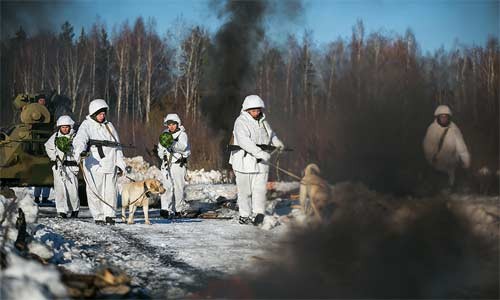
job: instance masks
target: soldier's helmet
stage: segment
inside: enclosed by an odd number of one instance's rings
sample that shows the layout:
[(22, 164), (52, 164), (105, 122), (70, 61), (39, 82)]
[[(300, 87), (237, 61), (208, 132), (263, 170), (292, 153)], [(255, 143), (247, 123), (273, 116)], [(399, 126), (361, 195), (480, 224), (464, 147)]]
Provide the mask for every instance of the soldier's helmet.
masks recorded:
[(105, 100), (101, 99), (94, 99), (96, 100), (92, 100), (89, 105), (89, 115), (92, 115), (98, 111), (102, 109), (109, 109), (109, 107)]
[(264, 109), (265, 107), (264, 101), (257, 95), (250, 95), (245, 98), (243, 103), (242, 106), (242, 110), (246, 110), (254, 108), (259, 108)]
[(65, 125), (70, 126), (72, 128), (75, 122), (73, 121), (71, 117), (67, 115), (64, 115), (59, 117), (56, 123), (56, 126), (59, 127)]
[(435, 118), (436, 117), (443, 114), (449, 115), (451, 118), (452, 114), (452, 113), (450, 109), (447, 105), (441, 105), (437, 107), (434, 113)]

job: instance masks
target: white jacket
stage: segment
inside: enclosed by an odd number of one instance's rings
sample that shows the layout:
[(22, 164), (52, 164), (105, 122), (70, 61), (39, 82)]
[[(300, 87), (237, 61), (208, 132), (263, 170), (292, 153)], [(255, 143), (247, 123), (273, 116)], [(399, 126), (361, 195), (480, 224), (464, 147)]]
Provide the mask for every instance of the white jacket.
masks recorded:
[[(459, 128), (452, 122), (450, 122), (448, 131), (444, 139), (441, 149), (437, 155), (440, 140), (447, 127), (443, 127), (438, 124), (436, 119), (428, 128), (423, 143), (424, 150), (427, 161), (438, 170), (447, 172), (454, 170), (459, 162), (461, 161), (464, 168), (468, 168), (470, 165), (470, 155)], [(436, 155), (435, 159), (432, 158)]]
[(267, 121), (264, 112), (259, 120), (255, 120), (248, 112), (242, 110), (239, 115), (234, 124), (233, 135), (233, 144), (241, 147), (241, 150), (231, 151), (229, 162), (232, 166), (234, 170), (243, 173), (259, 173), (268, 172), (269, 168), (267, 164), (257, 162), (256, 155), (263, 150), (256, 145), (262, 144), (267, 145), (271, 144), (275, 146), (283, 145), (271, 128)]
[[(110, 141), (115, 142), (120, 142), (118, 134), (111, 122), (100, 123), (94, 120), (88, 115), (81, 124), (73, 141), (74, 151), (75, 158), (79, 159), (81, 152), (86, 150), (89, 139)], [(95, 146), (90, 146), (90, 155), (87, 160), (91, 159), (96, 160), (91, 164), (96, 166), (92, 168), (92, 169), (98, 172), (105, 173), (114, 173), (116, 165), (123, 171), (127, 168), (123, 158), (123, 153), (121, 147), (102, 147), (105, 156), (101, 158), (98, 152), (98, 148)], [(112, 134), (106, 129), (106, 125), (107, 125)]]
[[(73, 150), (73, 146), (71, 147), (71, 151), (65, 155), (65, 153), (58, 149), (55, 143), (55, 139), (58, 137), (67, 137), (71, 139), (75, 133), (72, 128), (69, 133), (65, 135), (58, 130), (50, 137), (44, 145), (47, 154), (50, 160), (58, 163), (58, 168), (64, 160), (69, 161), (75, 161)], [(73, 172), (78, 172), (78, 166), (72, 166), (68, 168)]]
[[(167, 155), (167, 160), (170, 159), (173, 164), (179, 159), (183, 157), (185, 158), (189, 157), (191, 153), (187, 135), (184, 128), (181, 124), (179, 127), (179, 131), (176, 131), (173, 135), (174, 141), (171, 147), (172, 152), (168, 151), (168, 149), (164, 147), (159, 143), (157, 152), (158, 156), (162, 159)], [(167, 128), (164, 132), (168, 132)], [(174, 157), (170, 158), (171, 154)]]

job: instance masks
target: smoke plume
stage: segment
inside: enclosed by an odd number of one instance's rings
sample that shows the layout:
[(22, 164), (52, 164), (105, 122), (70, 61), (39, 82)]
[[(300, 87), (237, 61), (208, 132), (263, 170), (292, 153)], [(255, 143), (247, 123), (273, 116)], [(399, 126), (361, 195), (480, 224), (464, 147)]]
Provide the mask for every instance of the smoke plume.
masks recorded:
[(203, 298), (312, 299), (424, 299), (452, 299), (474, 298), (499, 299), (499, 260), (498, 227), (494, 222), (482, 224), (489, 228), (487, 235), (475, 230), (479, 225), (450, 206), (446, 198), (430, 198), (410, 200), (379, 195), (351, 184), (343, 184), (335, 194), (339, 206), (330, 224), (304, 227), (294, 226), (290, 228), (291, 235), (280, 245), (270, 249), (269, 255), (260, 258), (257, 270), (221, 281), (211, 283), (199, 296)]
[(294, 20), (302, 12), (302, 5), (300, 1), (287, 1), (283, 3), (274, 1), (228, 1), (224, 3), (214, 2), (210, 3), (220, 19), (227, 20), (216, 33), (212, 47), (209, 52), (210, 57), (209, 61), (210, 65), (207, 75), (207, 85), (202, 107), (210, 122), (212, 128), (224, 136), (223, 141), (227, 142), (235, 119), (239, 113), (243, 99), (246, 95), (255, 94), (253, 80), (255, 76), (255, 60), (260, 44), (265, 36), (265, 25), (267, 19), (281, 19)]
[(25, 32), (30, 33), (53, 29), (57, 24), (52, 23), (53, 16), (57, 14), (61, 7), (60, 5), (55, 5), (54, 2), (46, 1), (25, 1), (17, 0), (15, 1), (0, 1), (1, 23), (1, 27), (0, 38), (4, 39), (6, 38), (13, 37), (18, 30), (22, 27)]

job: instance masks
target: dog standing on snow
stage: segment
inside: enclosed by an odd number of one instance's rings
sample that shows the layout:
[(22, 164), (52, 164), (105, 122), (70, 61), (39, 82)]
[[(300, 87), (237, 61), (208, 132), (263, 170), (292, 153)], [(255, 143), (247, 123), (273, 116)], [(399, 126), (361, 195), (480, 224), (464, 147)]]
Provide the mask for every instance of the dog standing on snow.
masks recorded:
[(134, 224), (134, 214), (137, 207), (139, 206), (143, 207), (144, 214), (145, 220), (145, 224), (151, 224), (149, 220), (148, 210), (149, 206), (149, 197), (152, 193), (156, 195), (165, 193), (165, 189), (160, 181), (156, 179), (145, 179), (147, 180), (128, 183), (123, 185), (122, 194), (122, 215), (121, 217), (124, 223), (126, 220), (126, 216), (125, 212), (127, 207), (129, 208), (129, 214), (127, 224)]
[(317, 220), (321, 222), (325, 216), (331, 214), (330, 207), (333, 204), (332, 199), (332, 193), (331, 188), (327, 181), (320, 177), (320, 168), (315, 164), (308, 164), (304, 170), (304, 175), (300, 183), (300, 192), (299, 194), (300, 204), (303, 211), (307, 216), (314, 215)]

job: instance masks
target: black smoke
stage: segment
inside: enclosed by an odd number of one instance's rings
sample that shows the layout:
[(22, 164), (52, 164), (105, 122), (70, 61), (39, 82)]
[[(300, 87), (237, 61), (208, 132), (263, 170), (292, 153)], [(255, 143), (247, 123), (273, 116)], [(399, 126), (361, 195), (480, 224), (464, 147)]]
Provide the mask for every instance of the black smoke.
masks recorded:
[(253, 74), (253, 68), (252, 59), (265, 34), (263, 22), (268, 5), (266, 1), (228, 1), (223, 5), (217, 8), (219, 18), (224, 18), (228, 21), (220, 27), (215, 36), (213, 45), (209, 52), (211, 64), (209, 74), (209, 85), (211, 90), (207, 91), (208, 96), (203, 100), (203, 109), (207, 114), (212, 128), (223, 133), (229, 132), (241, 106), (242, 99), (248, 90), (244, 90), (244, 84)]
[(225, 2), (211, 2), (211, 9), (215, 11), (220, 19), (226, 20), (215, 35), (212, 46), (209, 50), (209, 66), (205, 76), (204, 98), (202, 104), (202, 109), (207, 116), (211, 126), (216, 132), (224, 135), (223, 142), (227, 142), (235, 119), (239, 113), (243, 99), (247, 95), (256, 93), (254, 87), (256, 54), (266, 34), (266, 22), (271, 21), (276, 24), (278, 19), (285, 19), (289, 22), (293, 22), (303, 11), (301, 1), (227, 1)]
[(52, 30), (59, 24), (54, 24), (53, 19), (54, 16), (61, 12), (62, 6), (52, 1), (33, 1), (11, 0), (0, 1), (1, 30), (0, 35), (2, 39), (14, 37), (21, 27), (27, 34), (43, 31)]
[[(418, 205), (407, 206), (410, 217), (403, 218), (400, 210), (395, 213), (392, 208), (406, 201), (399, 198), (389, 202), (390, 206), (380, 205), (383, 199), (379, 196), (368, 199), (357, 196), (348, 198), (330, 224), (316, 227), (290, 227), (290, 234), (280, 246), (271, 249), (269, 256), (263, 256), (257, 272), (243, 274), (224, 280), (211, 283), (199, 296), (205, 298), (307, 299), (499, 299), (499, 251), (497, 232), (492, 232), (492, 239), (471, 231), (477, 225), (447, 207), (445, 199), (420, 199)], [(400, 222), (394, 222), (398, 217)]]

